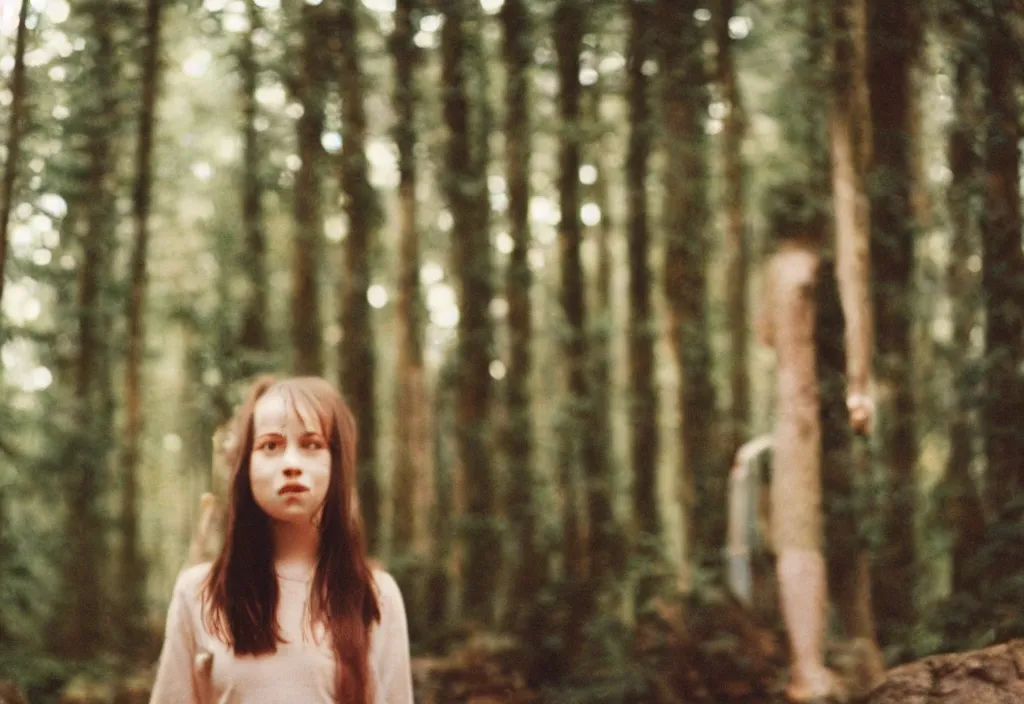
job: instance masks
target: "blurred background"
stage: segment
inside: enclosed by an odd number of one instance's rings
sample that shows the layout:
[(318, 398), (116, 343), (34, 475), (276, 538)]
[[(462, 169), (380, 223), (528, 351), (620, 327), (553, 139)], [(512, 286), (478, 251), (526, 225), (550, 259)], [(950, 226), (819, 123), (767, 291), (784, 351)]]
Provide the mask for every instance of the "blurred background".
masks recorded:
[[(837, 231), (867, 242), (876, 423), (832, 469), (849, 480), (826, 504), (855, 517), (852, 552), (831, 552), (833, 563), (867, 561), (872, 647), (891, 665), (936, 652), (975, 648), (1024, 634), (1023, 432), (1024, 294), (1020, 172), (1024, 7), (1012, 0), (306, 0), (0, 0), (0, 235), (0, 344), (0, 676), (34, 701), (109, 701), (145, 691), (176, 573), (192, 558), (203, 492), (219, 493), (215, 438), (255, 373), (321, 374), (339, 385), (361, 423), (360, 492), (371, 551), (400, 579), (406, 599), (422, 701), (470, 701), (475, 690), (501, 701), (750, 701), (768, 701), (787, 659), (771, 597), (747, 601), (726, 567), (731, 554), (758, 576), (768, 554), (758, 516), (741, 521), (748, 535), (727, 552), (728, 503), (762, 496), (766, 448), (742, 460), (754, 481), (729, 484), (738, 448), (772, 430), (776, 355), (752, 334), (764, 302), (762, 267), (784, 229), (818, 227), (826, 255)], [(801, 193), (804, 212), (791, 212), (779, 189)], [(835, 624), (831, 658), (852, 633)], [(856, 209), (844, 209), (832, 191), (856, 195)], [(756, 593), (770, 596), (770, 567)]]

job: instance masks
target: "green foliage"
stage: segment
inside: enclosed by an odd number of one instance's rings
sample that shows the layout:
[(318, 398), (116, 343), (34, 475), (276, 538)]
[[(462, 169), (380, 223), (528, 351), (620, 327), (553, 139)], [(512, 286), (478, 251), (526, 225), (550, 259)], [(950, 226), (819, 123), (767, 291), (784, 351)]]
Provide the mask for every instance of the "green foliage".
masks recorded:
[(561, 704), (624, 704), (631, 702), (650, 700), (652, 693), (651, 684), (659, 664), (655, 657), (637, 657), (635, 650), (635, 631), (613, 616), (599, 616), (587, 625), (585, 655), (577, 664), (573, 672), (556, 685), (543, 689), (544, 700)]
[[(159, 107), (147, 324), (146, 417), (141, 496), (145, 550), (156, 566), (148, 595), (154, 614), (163, 610), (209, 470), (211, 434), (237, 401), (241, 378), (255, 368), (281, 371), (287, 357), (296, 118), (292, 98), (297, 69), (295, 3), (261, 3), (263, 24), (255, 34), (259, 175), (267, 240), (270, 352), (258, 358), (240, 359), (236, 345), (245, 295), (238, 142), (241, 126), (238, 3), (169, 1), (163, 60), (167, 71)], [(106, 213), (113, 267), (102, 283), (102, 314), (114, 320), (123, 306), (132, 145), (136, 120), (142, 2), (72, 0), (70, 18), (55, 25), (40, 11), (37, 47), (49, 47), (28, 72), (32, 102), (12, 226), (33, 228), (30, 243), (15, 237), (5, 271), (9, 285), (25, 286), (42, 305), (38, 317), (9, 316), (1, 327), (5, 353), (22, 361), (6, 367), (0, 418), (0, 677), (12, 672), (34, 701), (46, 701), (83, 666), (102, 677), (106, 665), (69, 663), (44, 655), (46, 627), (61, 614), (58, 567), (68, 554), (63, 504), (78, 460), (88, 457), (100, 468), (96, 513), (103, 546), (116, 544), (116, 473), (97, 459), (114, 448), (118, 418), (108, 418), (94, 435), (78, 425), (70, 399), (70, 365), (76, 353), (82, 222), (96, 204), (87, 201), (89, 136), (104, 134), (117, 158), (109, 189), (117, 208)], [(811, 16), (806, 0), (758, 0), (740, 5), (753, 30), (737, 44), (740, 79), (751, 119), (743, 156), (752, 165), (749, 226), (755, 239), (830, 216), (824, 90), (827, 40), (822, 14)], [(650, 700), (650, 683), (668, 664), (666, 647), (637, 648), (641, 628), (623, 616), (633, 606), (601, 608), (586, 626), (583, 645), (563, 641), (569, 603), (578, 585), (549, 580), (523, 620), (536, 640), (534, 658), (556, 664), (547, 693), (552, 701), (607, 703)], [(990, 527), (972, 568), (977, 588), (942, 600), (896, 645), (895, 659), (982, 645), (1024, 634), (1019, 605), (1024, 602), (1024, 524), (1019, 503)], [(534, 221), (530, 264), (534, 275), (536, 390), (538, 517), (544, 580), (561, 544), (560, 495), (551, 470), (559, 437), (583, 438), (581, 401), (556, 392), (567, 327), (556, 309), (559, 286), (554, 210)], [(439, 194), (445, 181), (437, 45), (440, 31), (423, 29), (439, 17), (428, 2), (415, 10), (420, 56), (416, 154), (421, 173), (417, 207), (423, 262), (438, 266), (441, 274), (424, 288), (425, 299), (458, 279), (448, 260), (451, 214)], [(583, 125), (584, 144), (602, 131), (610, 193), (603, 217), (615, 223), (612, 250), (616, 255), (624, 207), (621, 168), (625, 146), (624, 71), (621, 65), (627, 21), (620, 0), (591, 0), (583, 44), (582, 67), (599, 70), (603, 109), (601, 131)], [(385, 51), (389, 15), (363, 8), (359, 47), (365, 63), (370, 171), (379, 173), (369, 211), (380, 228), (380, 257), (372, 256), (374, 282), (390, 286), (395, 269), (396, 215), (387, 164), (392, 65)], [(473, 535), (489, 546), (508, 542), (504, 516), (458, 519), (451, 496), (459, 484), (450, 444), (460, 428), (448, 409), (434, 418), (439, 515), (431, 537), (440, 544), (436, 565), (397, 554), (388, 566), (448, 586), (447, 562), (459, 536)], [(530, 181), (539, 202), (551, 205), (560, 124), (550, 28), (553, 0), (534, 0), (532, 143), (536, 150)], [(618, 507), (629, 507), (629, 470), (616, 460), (632, 427), (621, 362), (623, 310), (616, 302), (590, 321), (613, 359), (608, 383), (612, 409), (605, 456), (615, 470)], [(493, 17), (472, 18), (472, 111), (483, 95), (494, 103), (493, 168), (458, 184), (460, 189), (488, 188), (502, 170), (502, 79)], [(678, 508), (659, 468), (659, 505), (674, 507), (661, 536), (640, 543), (615, 588), (651, 584), (658, 593), (677, 569), (662, 542), (678, 545)], [(945, 0), (935, 8), (947, 51), (968, 53), (979, 66), (985, 64), (983, 27), (992, 2)], [(862, 516), (860, 537), (875, 553), (881, 548), (885, 467), (873, 470), (834, 511)], [(324, 212), (332, 255), (321, 258), (325, 309), (332, 314), (339, 267), (334, 255), (344, 229), (334, 169), (323, 170)], [(451, 327), (428, 323), (426, 353), (429, 381), (442, 390), (461, 369), (436, 370), (454, 338)], [(733, 633), (710, 618), (697, 629), (696, 662), (712, 663), (712, 653), (737, 649)], [(695, 595), (684, 608), (695, 615), (709, 614), (716, 580), (712, 570), (699, 569), (689, 576)], [(442, 651), (459, 632), (441, 613), (425, 617), (420, 645)], [(924, 173), (943, 163), (942, 130), (932, 125), (921, 153)], [(117, 71), (96, 63), (99, 25), (111, 30)], [(51, 387), (26, 394), (17, 388), (37, 365), (53, 372)], [(941, 435), (943, 405), (917, 410), (919, 424)], [(378, 310), (382, 364), (389, 360), (391, 309)], [(328, 90), (325, 132), (341, 132), (338, 95)], [(773, 380), (765, 365), (753, 358), (760, 407)], [(923, 304), (915, 307), (922, 339), (939, 316)], [(651, 264), (661, 268), (665, 233), (654, 226)], [(929, 535), (928, 560), (942, 561), (949, 544)], [(662, 400), (673, 393), (664, 361), (655, 372)], [(775, 184), (798, 183), (808, 197), (796, 204)], [(104, 341), (118, 355), (122, 333), (116, 319)], [(503, 208), (494, 206), (492, 233), (500, 246)], [(622, 266), (613, 263), (614, 299), (622, 292)], [(713, 277), (709, 336), (718, 335)], [(676, 437), (671, 413), (661, 422), (664, 437)], [(493, 359), (507, 358), (499, 326)], [(712, 169), (707, 192), (713, 195), (722, 175)], [(651, 178), (651, 202), (658, 202), (662, 184)], [(674, 467), (673, 446), (657, 462)], [(720, 385), (727, 360), (713, 360)], [(952, 345), (943, 351), (951, 360), (966, 354)], [(661, 78), (653, 78), (650, 99), (656, 102)], [(717, 261), (716, 243), (699, 255)], [(496, 283), (504, 259), (494, 251)], [(718, 146), (711, 130), (705, 138), (712, 153)], [(942, 188), (929, 180), (925, 188), (935, 197)], [(97, 86), (113, 88), (108, 105)], [(587, 278), (594, 270), (584, 243)], [(517, 458), (507, 458), (512, 482)], [(920, 289), (923, 299), (942, 286)]]
[(540, 681), (545, 701), (579, 704), (609, 704), (635, 701), (648, 695), (656, 664), (654, 657), (638, 657), (635, 626), (624, 619), (619, 596), (606, 600), (604, 606), (585, 625), (582, 643), (568, 643), (564, 636), (569, 615), (569, 600), (576, 597), (573, 585), (564, 580), (557, 580), (548, 583), (539, 595), (531, 625), (534, 630), (524, 635), (532, 651), (533, 675)]
[(120, 682), (118, 664), (111, 658), (101, 657), (84, 661), (67, 660), (34, 650), (18, 649), (11, 650), (0, 648), (0, 678), (9, 677), (27, 697), (32, 704), (59, 704), (73, 697), (73, 692), (83, 698), (74, 697), (74, 701), (119, 701), (114, 693), (129, 681)]
[(28, 698), (30, 702), (42, 704), (58, 704), (63, 686), (82, 669), (80, 663), (71, 663), (36, 650), (21, 649), (13, 650), (0, 649), (0, 675), (10, 678)]
[(4, 428), (3, 449), (0, 453), (0, 606), (0, 644), (28, 650), (40, 650), (49, 644), (45, 637), (57, 603), (58, 565), (65, 550), (65, 537), (62, 521), (63, 512), (53, 505), (52, 497), (58, 495), (68, 477), (68, 461), (74, 430), (73, 419), (58, 408), (56, 394), (44, 392), (29, 395), (8, 389), (3, 395), (0, 413), (0, 427)]
[(987, 529), (982, 548), (967, 565), (967, 583), (974, 586), (971, 590), (952, 594), (933, 610), (926, 620), (921, 638), (933, 653), (974, 649), (1024, 636), (1024, 618), (1019, 605), (1024, 602), (1024, 497), (1018, 497), (1007, 504), (1004, 511)]

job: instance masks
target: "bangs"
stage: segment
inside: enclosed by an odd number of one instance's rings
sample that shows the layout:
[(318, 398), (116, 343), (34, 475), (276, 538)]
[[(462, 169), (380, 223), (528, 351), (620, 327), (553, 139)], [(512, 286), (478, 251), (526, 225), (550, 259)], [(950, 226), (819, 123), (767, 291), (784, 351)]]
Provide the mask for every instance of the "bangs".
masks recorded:
[(300, 379), (290, 379), (277, 383), (267, 390), (267, 395), (276, 393), (283, 397), (288, 413), (293, 414), (299, 419), (307, 432), (319, 432), (326, 440), (331, 440), (333, 435), (336, 424), (330, 405), (311, 388)]

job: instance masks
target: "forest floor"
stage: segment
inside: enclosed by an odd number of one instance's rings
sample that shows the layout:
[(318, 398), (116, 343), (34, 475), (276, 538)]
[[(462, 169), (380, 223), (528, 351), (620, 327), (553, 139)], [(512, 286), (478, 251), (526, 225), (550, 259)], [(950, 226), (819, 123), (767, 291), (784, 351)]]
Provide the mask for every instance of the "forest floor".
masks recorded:
[[(599, 654), (585, 652), (576, 668), (553, 683), (530, 684), (531, 663), (537, 664), (536, 652), (503, 634), (479, 632), (464, 636), (459, 644), (438, 655), (414, 657), (412, 665), (417, 704), (594, 704), (632, 702), (645, 704), (785, 704), (781, 693), (785, 683), (785, 653), (779, 631), (756, 624), (744, 608), (729, 599), (662, 605), (629, 636), (631, 642), (617, 644), (615, 657), (609, 658), (607, 650)], [(146, 704), (154, 671), (151, 665), (122, 680), (78, 678), (64, 686), (58, 698), (46, 700), (63, 704)], [(0, 704), (23, 704), (12, 689), (5, 690), (0, 682)], [(832, 660), (841, 662), (843, 654), (836, 650)]]
[[(782, 633), (757, 623), (732, 600), (662, 607), (636, 631), (631, 648), (617, 666), (584, 661), (574, 674), (561, 678), (558, 684), (529, 686), (530, 650), (501, 634), (475, 633), (443, 655), (413, 657), (413, 673), (417, 704), (730, 704), (785, 704), (786, 657)], [(1024, 702), (1024, 639), (976, 651), (934, 656), (889, 670), (886, 681), (872, 691), (859, 690), (862, 659), (856, 648), (832, 643), (828, 656), (829, 664), (841, 675), (852, 693), (851, 704), (1011, 704)], [(121, 681), (77, 679), (64, 687), (59, 697), (38, 704), (147, 704), (154, 669), (148, 667)], [(25, 704), (27, 699), (0, 681), (0, 704)]]

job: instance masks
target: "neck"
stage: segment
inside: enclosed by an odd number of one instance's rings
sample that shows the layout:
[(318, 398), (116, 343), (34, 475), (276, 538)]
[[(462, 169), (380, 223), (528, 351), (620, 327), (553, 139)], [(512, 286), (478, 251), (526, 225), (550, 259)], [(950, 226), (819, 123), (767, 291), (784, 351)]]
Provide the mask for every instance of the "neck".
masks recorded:
[(280, 572), (285, 573), (289, 576), (303, 576), (314, 569), (318, 561), (319, 533), (317, 527), (309, 523), (274, 522), (273, 529), (274, 556), (275, 566)]

